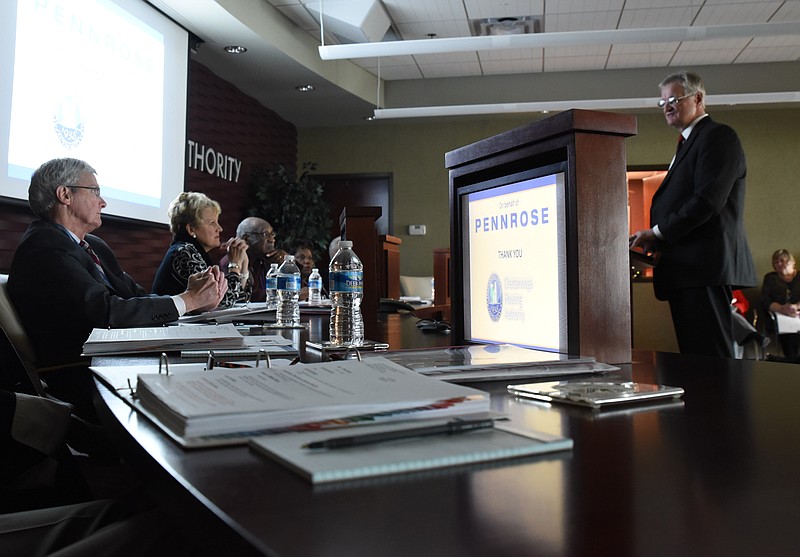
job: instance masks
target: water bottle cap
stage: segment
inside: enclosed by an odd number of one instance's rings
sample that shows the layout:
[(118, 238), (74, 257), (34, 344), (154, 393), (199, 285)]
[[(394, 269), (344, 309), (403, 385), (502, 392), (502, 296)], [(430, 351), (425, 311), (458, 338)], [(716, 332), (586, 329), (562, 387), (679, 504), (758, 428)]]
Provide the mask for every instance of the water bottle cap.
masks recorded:
[(294, 255), (286, 254), (284, 257), (284, 261), (294, 261), (295, 257)]
[(353, 244), (352, 241), (346, 240), (340, 240), (338, 245), (340, 249), (343, 248), (352, 248)]
[(312, 273), (314, 272), (318, 272), (318, 268), (312, 268)]

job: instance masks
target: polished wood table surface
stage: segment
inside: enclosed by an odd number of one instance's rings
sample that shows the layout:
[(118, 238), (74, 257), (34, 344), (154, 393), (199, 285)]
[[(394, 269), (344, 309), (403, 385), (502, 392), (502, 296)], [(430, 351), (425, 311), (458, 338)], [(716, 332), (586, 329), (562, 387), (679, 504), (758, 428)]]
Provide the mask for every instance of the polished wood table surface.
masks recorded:
[[(239, 447), (184, 451), (112, 393), (98, 384), (98, 407), (105, 424), (131, 464), (142, 473), (155, 496), (183, 531), (194, 537), (209, 555), (362, 556), (619, 556), (800, 555), (800, 403), (800, 366), (782, 363), (728, 360), (634, 351), (634, 364), (623, 366), (613, 377), (685, 387), (683, 401), (600, 412), (520, 400), (506, 394), (506, 382), (478, 384), (492, 394), (492, 406), (528, 427), (572, 437), (574, 450), (554, 455), (319, 486), (315, 486), (289, 470)], [(409, 316), (389, 318), (386, 326), (412, 345), (446, 345), (448, 335), (422, 336)]]

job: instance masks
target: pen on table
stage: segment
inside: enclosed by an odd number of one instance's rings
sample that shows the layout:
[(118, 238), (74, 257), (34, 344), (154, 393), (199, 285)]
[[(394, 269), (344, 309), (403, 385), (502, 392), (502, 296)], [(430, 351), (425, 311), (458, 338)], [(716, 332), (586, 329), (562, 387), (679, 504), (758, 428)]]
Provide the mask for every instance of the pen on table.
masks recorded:
[(425, 436), (446, 434), (450, 435), (463, 433), (476, 430), (492, 428), (495, 424), (492, 418), (473, 420), (454, 420), (440, 425), (398, 430), (392, 431), (326, 439), (305, 444), (301, 447), (308, 449), (333, 449), (357, 446), (395, 440)]

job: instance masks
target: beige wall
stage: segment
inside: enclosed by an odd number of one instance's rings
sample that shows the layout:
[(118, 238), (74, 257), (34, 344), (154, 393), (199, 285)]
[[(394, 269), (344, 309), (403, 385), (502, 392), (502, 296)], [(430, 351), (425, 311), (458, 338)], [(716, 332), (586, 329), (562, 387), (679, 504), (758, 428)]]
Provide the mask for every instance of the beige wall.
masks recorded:
[[(448, 176), (443, 164), (445, 152), (529, 122), (531, 117), (492, 117), (483, 119), (433, 120), (424, 123), (409, 121), (373, 122), (369, 125), (344, 128), (299, 129), (299, 162), (312, 161), (318, 163), (318, 172), (325, 174), (391, 172), (394, 178), (393, 201), (394, 234), (402, 239), (401, 254), (401, 274), (432, 275), (432, 249), (449, 246)], [(762, 275), (769, 270), (771, 253), (781, 247), (800, 253), (797, 218), (800, 202), (797, 180), (800, 172), (800, 109), (770, 109), (726, 110), (712, 107), (709, 111), (715, 119), (735, 127), (741, 138), (748, 158), (748, 184), (745, 221), (758, 273)], [(633, 289), (634, 323), (634, 347), (675, 351), (675, 343), (668, 308), (654, 298), (649, 284), (639, 284)], [(639, 134), (627, 141), (628, 166), (663, 165), (669, 162), (677, 132), (666, 127), (659, 110), (638, 115)], [(426, 224), (427, 236), (408, 236), (408, 224)]]

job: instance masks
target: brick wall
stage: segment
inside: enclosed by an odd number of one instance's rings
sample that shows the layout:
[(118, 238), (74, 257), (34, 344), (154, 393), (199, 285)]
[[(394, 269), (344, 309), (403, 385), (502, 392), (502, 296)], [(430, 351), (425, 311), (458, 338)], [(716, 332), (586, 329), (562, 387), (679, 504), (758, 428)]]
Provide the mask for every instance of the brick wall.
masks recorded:
[[(187, 138), (214, 150), (239, 159), (242, 163), (238, 182), (234, 183), (198, 170), (187, 168), (184, 189), (188, 191), (201, 191), (221, 204), (223, 211), (220, 221), (224, 229), (223, 238), (234, 235), (237, 223), (247, 214), (248, 187), (253, 167), (259, 164), (281, 163), (294, 169), (297, 157), (297, 132), (295, 126), (193, 60), (190, 64), (187, 121)], [(126, 271), (145, 287), (149, 289), (156, 270), (171, 240), (171, 235), (165, 226), (106, 217), (103, 225), (97, 232), (114, 250)], [(27, 205), (13, 202), (0, 202), (0, 272), (7, 273), (16, 247), (29, 222), (33, 217)]]

